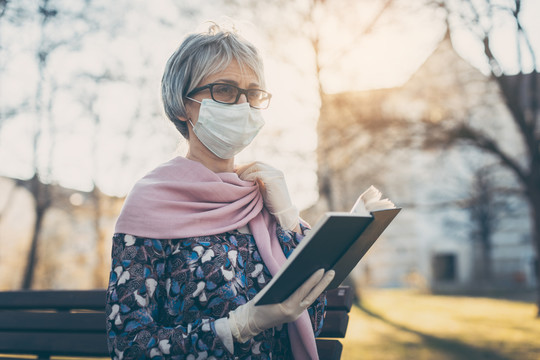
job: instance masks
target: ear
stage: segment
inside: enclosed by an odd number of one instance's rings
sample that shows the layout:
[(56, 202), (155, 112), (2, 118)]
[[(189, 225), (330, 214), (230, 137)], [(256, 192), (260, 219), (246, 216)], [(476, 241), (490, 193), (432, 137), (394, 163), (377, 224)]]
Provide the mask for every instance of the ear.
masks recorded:
[(183, 116), (181, 115), (177, 116), (178, 121), (179, 120), (187, 123), (190, 118), (191, 120), (190, 108), (189, 110), (187, 106), (185, 108), (185, 114), (187, 115)]

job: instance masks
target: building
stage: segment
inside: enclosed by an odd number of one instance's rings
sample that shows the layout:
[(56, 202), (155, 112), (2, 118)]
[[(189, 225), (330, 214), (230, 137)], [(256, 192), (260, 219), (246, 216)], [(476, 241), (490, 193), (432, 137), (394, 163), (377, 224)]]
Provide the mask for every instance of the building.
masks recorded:
[[(519, 157), (521, 150), (519, 136), (494, 82), (460, 57), (455, 51), (448, 32), (434, 51), (405, 84), (395, 88), (326, 95), (323, 99), (318, 127), (318, 170), (320, 199), (302, 215), (312, 223), (325, 211), (346, 211), (350, 209), (361, 192), (373, 184), (403, 209), (393, 224), (376, 243), (354, 272), (354, 279), (369, 285), (393, 287), (416, 286), (442, 291), (470, 290), (488, 282), (481, 276), (485, 263), (482, 248), (470, 239), (473, 229), (469, 213), (464, 209), (463, 200), (469, 198), (480, 176), (479, 169), (491, 169), (490, 186), (515, 186), (516, 182), (511, 175), (496, 167), (492, 158), (472, 148), (453, 148), (442, 151), (437, 147), (425, 146), (421, 120), (436, 123), (444, 119), (467, 119), (501, 141), (505, 150)], [(534, 264), (535, 258), (531, 235), (528, 209), (524, 199), (511, 199), (514, 208), (510, 215), (501, 213), (489, 248), (492, 276), (489, 285), (503, 288), (530, 287), (535, 285)]]

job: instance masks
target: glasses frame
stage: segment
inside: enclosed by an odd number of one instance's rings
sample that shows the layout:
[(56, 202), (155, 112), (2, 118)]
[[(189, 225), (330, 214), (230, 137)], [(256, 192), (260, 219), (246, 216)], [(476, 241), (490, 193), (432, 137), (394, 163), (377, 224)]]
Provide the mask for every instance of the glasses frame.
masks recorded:
[[(250, 104), (250, 107), (263, 110), (268, 108), (272, 97), (272, 94), (264, 90), (260, 89), (243, 89), (237, 86), (231, 84), (225, 83), (211, 83), (194, 89), (187, 94), (187, 97), (191, 97), (196, 94), (204, 90), (209, 89), (212, 100), (224, 104), (230, 105), (237, 104), (239, 99), (241, 95), (245, 95), (248, 102), (249, 103), (249, 99), (248, 93), (251, 91), (258, 91), (262, 92), (268, 96), (268, 104), (264, 107), (260, 107), (254, 106)], [(225, 85), (230, 86), (237, 89), (238, 93), (234, 102), (230, 103), (221, 101), (214, 98), (213, 89), (214, 85)]]

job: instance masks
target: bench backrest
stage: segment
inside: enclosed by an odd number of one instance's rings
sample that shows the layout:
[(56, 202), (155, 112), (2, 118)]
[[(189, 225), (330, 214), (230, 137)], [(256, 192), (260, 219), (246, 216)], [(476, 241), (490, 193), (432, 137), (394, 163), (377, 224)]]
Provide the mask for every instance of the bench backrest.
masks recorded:
[(89, 290), (87, 291), (26, 291), (0, 292), (0, 353), (36, 354), (41, 358), (46, 358), (51, 355), (94, 356), (109, 356), (105, 334), (105, 318), (104, 314), (105, 290)]
[[(105, 301), (105, 290), (86, 290), (82, 291), (48, 290), (46, 291), (22, 291), (0, 292), (0, 353), (37, 355), (41, 358), (47, 358), (52, 355), (109, 357), (107, 346), (104, 309)], [(341, 338), (345, 336), (348, 320), (348, 313), (352, 304), (352, 293), (350, 288), (340, 288), (327, 292), (328, 309), (323, 329), (320, 337), (331, 338)], [(321, 359), (340, 359), (342, 347), (338, 340), (317, 339), (317, 345)]]

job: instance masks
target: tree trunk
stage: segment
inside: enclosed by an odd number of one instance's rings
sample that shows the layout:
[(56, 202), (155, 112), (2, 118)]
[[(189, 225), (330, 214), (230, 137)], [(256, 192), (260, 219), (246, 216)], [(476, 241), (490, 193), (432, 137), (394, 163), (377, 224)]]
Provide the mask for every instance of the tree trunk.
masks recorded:
[(35, 208), (36, 218), (34, 224), (31, 246), (30, 250), (28, 254), (26, 266), (22, 284), (22, 289), (26, 290), (31, 289), (33, 283), (36, 264), (38, 259), (37, 252), (41, 230), (42, 223), (45, 211), (41, 211)]
[(483, 239), (481, 246), (482, 250), (481, 249), (482, 254), (481, 265), (481, 280), (484, 285), (490, 284), (492, 279), (492, 271), (491, 240), (491, 236), (487, 239)]
[(536, 193), (532, 196), (532, 200), (531, 202), (532, 206), (531, 213), (533, 223), (532, 236), (533, 245), (536, 253), (535, 272), (536, 278), (537, 304), (537, 317), (540, 318), (540, 189), (535, 189)]
[(35, 269), (38, 259), (38, 254), (39, 240), (42, 227), (43, 219), (47, 210), (51, 204), (51, 195), (48, 185), (41, 183), (37, 174), (35, 174), (33, 178), (29, 180), (29, 189), (34, 199), (34, 210), (36, 215), (31, 243), (31, 247), (28, 253), (27, 261), (21, 288), (26, 290), (31, 288), (33, 284)]

